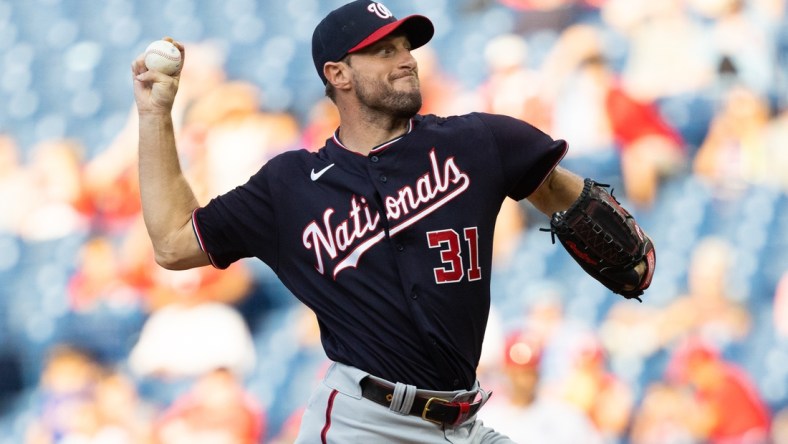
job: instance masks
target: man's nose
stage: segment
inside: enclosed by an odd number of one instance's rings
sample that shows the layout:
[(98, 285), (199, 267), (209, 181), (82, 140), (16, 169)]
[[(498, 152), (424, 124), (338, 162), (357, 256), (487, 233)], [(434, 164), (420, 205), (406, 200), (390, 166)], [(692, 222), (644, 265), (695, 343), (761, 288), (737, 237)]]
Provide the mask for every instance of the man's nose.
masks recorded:
[(400, 66), (407, 69), (412, 71), (416, 71), (417, 65), (417, 61), (413, 56), (410, 50), (405, 50), (400, 62)]

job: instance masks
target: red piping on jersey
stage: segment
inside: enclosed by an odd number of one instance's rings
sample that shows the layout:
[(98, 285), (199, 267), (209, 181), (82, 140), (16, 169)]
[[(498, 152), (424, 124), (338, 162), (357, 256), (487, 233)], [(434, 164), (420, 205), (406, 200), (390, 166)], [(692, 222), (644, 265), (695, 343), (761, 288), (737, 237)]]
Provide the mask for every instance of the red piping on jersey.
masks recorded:
[[(408, 127), (406, 133), (392, 140), (377, 146), (370, 150), (370, 154), (375, 153), (379, 153), (383, 151), (391, 145), (395, 143), (411, 132), (413, 128), (413, 119), (411, 118), (408, 122)], [(336, 144), (341, 147), (347, 150), (356, 154), (360, 154), (354, 151), (349, 149), (343, 145), (338, 136), (339, 132), (338, 128), (333, 135), (333, 139)]]
[(544, 182), (547, 178), (555, 169), (559, 164), (562, 159), (564, 158), (568, 151), (568, 143), (565, 141), (563, 141), (564, 145), (564, 149), (559, 158), (548, 172), (542, 179), (535, 189), (534, 187), (534, 191), (538, 189)]
[(321, 444), (327, 444), (327, 434), (330, 428), (331, 424), (331, 415), (335, 398), (338, 393), (338, 390), (333, 390), (330, 395), (328, 401), (326, 411), (326, 421), (324, 426), (321, 432)]
[(213, 258), (210, 253), (206, 251), (202, 237), (199, 229), (197, 225), (195, 216), (196, 216), (197, 211), (201, 208), (197, 208), (193, 210), (191, 219), (193, 230), (198, 242), (199, 247), (202, 251), (206, 253), (211, 264), (214, 268), (221, 269), (215, 262)]

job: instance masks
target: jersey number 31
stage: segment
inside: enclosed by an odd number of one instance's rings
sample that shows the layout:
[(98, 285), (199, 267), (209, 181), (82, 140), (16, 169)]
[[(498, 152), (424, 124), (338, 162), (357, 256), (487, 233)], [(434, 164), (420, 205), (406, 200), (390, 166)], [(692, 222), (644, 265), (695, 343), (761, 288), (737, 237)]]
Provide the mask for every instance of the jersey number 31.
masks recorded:
[[(465, 276), (466, 269), (463, 264), (460, 234), (453, 229), (446, 229), (427, 233), (428, 247), (433, 248), (440, 248), (440, 257), (444, 266), (434, 268), (435, 281), (439, 284), (460, 282)], [(464, 238), (468, 245), (469, 264), (467, 270), (467, 280), (472, 281), (480, 280), (482, 276), (479, 265), (478, 244), (478, 227), (470, 227), (463, 230)]]

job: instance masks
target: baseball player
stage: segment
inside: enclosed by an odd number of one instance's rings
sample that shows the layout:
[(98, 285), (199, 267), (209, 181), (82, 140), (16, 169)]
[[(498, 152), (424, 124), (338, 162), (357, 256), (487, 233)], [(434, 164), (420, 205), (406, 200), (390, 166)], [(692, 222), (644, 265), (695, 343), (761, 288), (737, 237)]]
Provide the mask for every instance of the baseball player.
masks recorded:
[(638, 297), (649, 284), (654, 265), (652, 245), (623, 208), (593, 180), (580, 178), (558, 166), (568, 147), (563, 140), (555, 140), (528, 124), (510, 117), (479, 113), (450, 117), (417, 114), (421, 106), (417, 64), (410, 52), (428, 42), (435, 31), (429, 18), (415, 14), (399, 20), (381, 2), (356, 0), (329, 13), (313, 30), (312, 53), (317, 73), (342, 117), (340, 126), (319, 152), (289, 151), (270, 160), (245, 183), (201, 206), (182, 174), (176, 150), (171, 111), (180, 77), (146, 70), (143, 55), (133, 61), (134, 91), (139, 114), (139, 164), (143, 213), (158, 263), (171, 270), (210, 265), (221, 269), (242, 258), (257, 257), (271, 267), (290, 291), (316, 313), (326, 354), (334, 362), (308, 402), (298, 439), (298, 443), (504, 443), (513, 441), (478, 422), (475, 415), (489, 396), (475, 376), (489, 309), (493, 227), (503, 199), (527, 199), (551, 218), (551, 231), (586, 270), (606, 286), (628, 297)]

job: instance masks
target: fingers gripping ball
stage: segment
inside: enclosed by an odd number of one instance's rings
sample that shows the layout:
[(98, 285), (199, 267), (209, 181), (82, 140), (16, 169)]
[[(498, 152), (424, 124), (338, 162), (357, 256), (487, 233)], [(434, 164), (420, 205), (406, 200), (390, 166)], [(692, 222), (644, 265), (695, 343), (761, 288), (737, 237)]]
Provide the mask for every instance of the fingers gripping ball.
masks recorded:
[(178, 48), (172, 43), (166, 40), (158, 40), (153, 42), (146, 48), (145, 55), (145, 64), (148, 69), (160, 72), (167, 75), (173, 75), (180, 69), (182, 62), (181, 54)]

